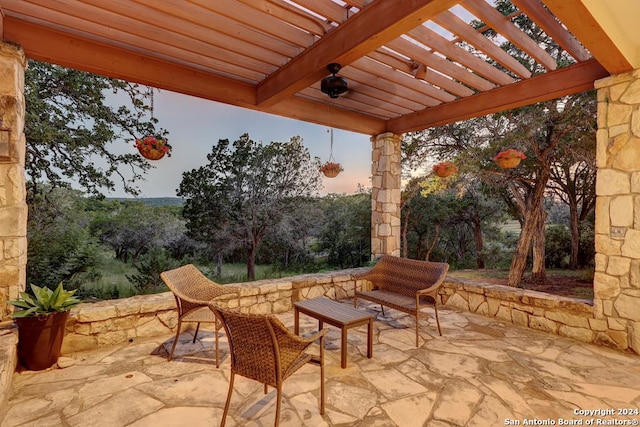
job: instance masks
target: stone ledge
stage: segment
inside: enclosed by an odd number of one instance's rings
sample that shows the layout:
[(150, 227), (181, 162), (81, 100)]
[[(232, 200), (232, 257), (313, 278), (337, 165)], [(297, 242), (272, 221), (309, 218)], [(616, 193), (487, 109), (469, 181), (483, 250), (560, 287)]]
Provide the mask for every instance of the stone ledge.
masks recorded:
[[(593, 303), (589, 300), (580, 300), (473, 280), (448, 278), (444, 283), (440, 293), (443, 305), (510, 322), (514, 324), (616, 348), (626, 350), (632, 337), (628, 337), (627, 325), (612, 325), (595, 317)], [(177, 317), (173, 295), (168, 292), (161, 294), (142, 296), (82, 305), (72, 311), (67, 327), (67, 333), (63, 346), (63, 352), (73, 352), (98, 346), (118, 343), (143, 337), (173, 333), (177, 324)], [(296, 301), (324, 296), (335, 300), (353, 297), (354, 282), (353, 275), (362, 272), (367, 268), (359, 268), (325, 273), (309, 274), (272, 280), (264, 280), (248, 283), (232, 284), (241, 288), (239, 300), (232, 296), (226, 296), (221, 299), (221, 304), (246, 312), (259, 313), (279, 313), (291, 310)], [(366, 286), (368, 282), (358, 281), (358, 286)], [(193, 324), (186, 323), (187, 328)]]

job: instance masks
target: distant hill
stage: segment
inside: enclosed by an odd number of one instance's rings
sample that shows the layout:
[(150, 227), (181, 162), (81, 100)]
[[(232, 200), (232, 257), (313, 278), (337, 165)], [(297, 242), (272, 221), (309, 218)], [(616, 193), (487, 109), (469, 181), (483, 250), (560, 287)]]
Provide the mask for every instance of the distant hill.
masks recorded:
[(120, 198), (117, 197), (113, 198), (107, 198), (108, 200), (125, 201), (137, 201), (152, 206), (181, 206), (184, 204), (184, 200), (182, 198), (174, 197), (168, 197), (146, 198)]

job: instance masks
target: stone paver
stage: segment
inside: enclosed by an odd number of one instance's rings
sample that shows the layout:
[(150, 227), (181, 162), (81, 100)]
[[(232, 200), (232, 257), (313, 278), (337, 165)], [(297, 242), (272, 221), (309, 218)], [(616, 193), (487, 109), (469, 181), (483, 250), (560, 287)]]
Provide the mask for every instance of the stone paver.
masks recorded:
[[(372, 304), (359, 307), (375, 314), (373, 359), (366, 359), (366, 327), (350, 329), (348, 340), (349, 368), (340, 369), (339, 333), (333, 328), (327, 339), (325, 383), (327, 397), (325, 415), (319, 415), (319, 373), (317, 367), (306, 366), (284, 383), (280, 426), (383, 426), (420, 427), (524, 425), (626, 425), (638, 425), (640, 405), (640, 356), (515, 326), (465, 312), (442, 309), (441, 321), (444, 336), (439, 337), (432, 318), (421, 322), (421, 347), (415, 348), (412, 321), (401, 313), (386, 309), (385, 318)], [(173, 338), (169, 336), (67, 355), (72, 360), (67, 368), (14, 374), (7, 412), (1, 427), (38, 426), (109, 426), (219, 426), (227, 393), (229, 376), (228, 348), (225, 338), (221, 337), (222, 365), (217, 370), (213, 361), (213, 332), (205, 329), (194, 345), (189, 332), (184, 333), (171, 363), (165, 359)], [(227, 426), (255, 426), (272, 425), (275, 414), (275, 389), (264, 395), (262, 384), (237, 376)], [(301, 333), (317, 327), (315, 321), (302, 321)], [(293, 328), (293, 314), (281, 315), (283, 322)], [(618, 414), (617, 410), (632, 411), (631, 415)]]

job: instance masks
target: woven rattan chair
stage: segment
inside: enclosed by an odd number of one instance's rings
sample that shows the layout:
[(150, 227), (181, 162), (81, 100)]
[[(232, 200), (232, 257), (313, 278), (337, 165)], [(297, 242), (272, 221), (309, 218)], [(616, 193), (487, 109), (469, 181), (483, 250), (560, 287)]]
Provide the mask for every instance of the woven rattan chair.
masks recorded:
[(195, 344), (201, 323), (213, 323), (215, 331), (215, 349), (216, 367), (219, 367), (219, 349), (218, 331), (222, 325), (208, 307), (209, 302), (215, 298), (232, 293), (239, 294), (238, 287), (220, 285), (204, 276), (192, 263), (178, 268), (161, 273), (161, 278), (174, 295), (178, 311), (178, 323), (175, 338), (167, 360), (171, 360), (180, 334), (182, 322), (196, 322), (197, 324), (193, 339)]
[[(323, 342), (324, 336), (328, 331), (327, 327), (307, 337), (301, 337), (294, 334), (290, 331), (273, 315), (244, 314), (236, 311), (220, 309), (214, 302), (210, 304), (211, 311), (217, 315), (224, 325), (229, 343), (231, 358), (231, 373), (228, 393), (220, 427), (225, 425), (233, 389), (235, 373), (242, 376), (264, 383), (265, 395), (269, 386), (275, 387), (277, 391), (275, 422), (276, 427), (279, 423), (282, 388), (283, 381), (307, 363), (311, 363), (319, 366), (321, 387), (320, 396), (320, 413), (324, 415), (324, 353)], [(320, 339), (319, 355), (311, 355), (305, 351), (312, 343)]]
[[(383, 316), (385, 306), (407, 313), (415, 317), (416, 348), (419, 344), (419, 322), (422, 308), (430, 305), (434, 307), (436, 321), (439, 334), (442, 335), (438, 314), (438, 292), (445, 278), (450, 264), (438, 262), (432, 262), (402, 258), (384, 254), (374, 267), (365, 273), (353, 276), (356, 280), (354, 292), (354, 307), (356, 307), (358, 298), (367, 300), (381, 305)], [(372, 283), (374, 289), (370, 291), (357, 291), (358, 280), (367, 280)]]

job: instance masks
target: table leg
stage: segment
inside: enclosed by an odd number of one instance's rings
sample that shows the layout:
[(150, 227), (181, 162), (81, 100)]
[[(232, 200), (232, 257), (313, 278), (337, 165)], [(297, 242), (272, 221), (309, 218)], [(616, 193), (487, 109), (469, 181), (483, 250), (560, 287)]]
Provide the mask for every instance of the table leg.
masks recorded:
[(347, 328), (343, 326), (341, 329), (342, 334), (341, 341), (341, 366), (343, 369), (346, 368), (347, 364)]
[(297, 307), (295, 305), (294, 308), (294, 333), (297, 335), (299, 335), (299, 311)]
[(373, 320), (369, 318), (368, 327), (367, 350), (367, 356), (368, 358), (372, 358), (373, 348)]

